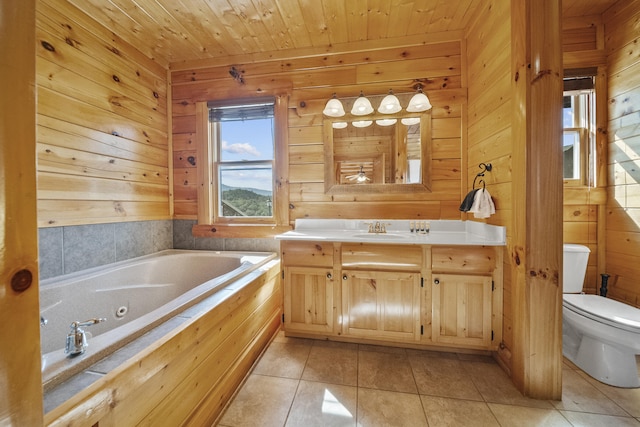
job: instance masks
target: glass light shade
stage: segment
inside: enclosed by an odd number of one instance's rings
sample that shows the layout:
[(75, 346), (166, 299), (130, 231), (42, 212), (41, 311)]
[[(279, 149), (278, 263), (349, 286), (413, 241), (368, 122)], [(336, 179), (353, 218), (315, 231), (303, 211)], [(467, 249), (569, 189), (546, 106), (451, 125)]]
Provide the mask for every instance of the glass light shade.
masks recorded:
[(390, 126), (396, 123), (397, 121), (397, 119), (379, 119), (381, 120), (376, 120), (376, 124), (380, 126)]
[(420, 123), (420, 118), (418, 117), (413, 117), (411, 118), (405, 118), (401, 119), (401, 123), (407, 126), (414, 125)]
[(359, 97), (355, 101), (351, 111), (351, 114), (359, 116), (369, 114), (373, 112), (374, 110), (369, 100), (364, 96), (362, 92), (361, 92)]
[(362, 128), (370, 126), (373, 122), (373, 121), (368, 120), (370, 121), (356, 121), (352, 122), (353, 127)]
[(406, 110), (409, 112), (421, 112), (429, 110), (432, 106), (427, 96), (423, 93), (420, 88), (417, 93), (412, 97)]
[(343, 106), (341, 102), (337, 98), (335, 94), (332, 98), (328, 101), (323, 111), (323, 114), (330, 117), (340, 117), (345, 115), (345, 111)]
[(342, 129), (347, 127), (347, 122), (334, 122), (333, 124), (332, 122), (332, 127), (336, 129)]
[(389, 114), (397, 113), (401, 110), (401, 106), (398, 98), (394, 95), (392, 91), (389, 91), (389, 93), (382, 101), (377, 111), (380, 113)]

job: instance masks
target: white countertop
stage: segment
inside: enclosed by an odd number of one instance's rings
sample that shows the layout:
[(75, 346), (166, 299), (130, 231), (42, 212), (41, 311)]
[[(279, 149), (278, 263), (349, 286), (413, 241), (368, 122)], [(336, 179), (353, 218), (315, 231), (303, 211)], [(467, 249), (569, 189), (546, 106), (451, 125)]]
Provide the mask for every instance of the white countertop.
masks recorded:
[[(376, 223), (376, 220), (307, 219), (306, 219), (297, 219), (294, 230), (275, 236), (279, 240), (298, 240), (344, 242), (356, 242), (402, 244), (457, 245), (473, 245), (504, 246), (506, 242), (506, 232), (505, 227), (492, 225), (473, 221), (447, 220), (421, 220), (417, 221), (401, 220), (380, 220), (379, 222), (385, 224), (386, 233), (368, 233), (369, 223)], [(410, 222), (425, 222), (429, 224), (429, 233), (410, 232)]]

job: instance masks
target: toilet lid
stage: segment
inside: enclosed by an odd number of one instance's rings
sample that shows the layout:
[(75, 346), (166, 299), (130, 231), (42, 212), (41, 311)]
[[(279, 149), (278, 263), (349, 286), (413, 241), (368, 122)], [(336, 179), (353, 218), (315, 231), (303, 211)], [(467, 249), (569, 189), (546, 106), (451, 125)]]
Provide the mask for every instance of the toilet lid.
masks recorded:
[(612, 299), (602, 297), (598, 295), (586, 294), (564, 294), (563, 299), (566, 307), (593, 319), (612, 326), (634, 332), (640, 332), (640, 309), (631, 306)]

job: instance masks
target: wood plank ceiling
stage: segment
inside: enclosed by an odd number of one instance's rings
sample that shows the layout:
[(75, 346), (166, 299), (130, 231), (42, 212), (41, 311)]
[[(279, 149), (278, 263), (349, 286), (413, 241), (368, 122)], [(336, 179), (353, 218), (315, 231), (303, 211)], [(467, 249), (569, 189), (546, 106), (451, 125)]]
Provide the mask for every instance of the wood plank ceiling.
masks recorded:
[[(464, 30), (484, 0), (79, 0), (67, 0), (82, 11), (107, 27), (118, 36), (139, 49), (144, 54), (166, 67), (173, 63), (213, 58), (271, 54), (281, 58), (294, 51), (306, 51), (310, 54), (318, 54), (348, 43), (377, 42), (386, 39), (400, 39), (412, 36)], [(563, 0), (564, 13), (571, 16), (580, 16), (603, 13), (616, 0)]]

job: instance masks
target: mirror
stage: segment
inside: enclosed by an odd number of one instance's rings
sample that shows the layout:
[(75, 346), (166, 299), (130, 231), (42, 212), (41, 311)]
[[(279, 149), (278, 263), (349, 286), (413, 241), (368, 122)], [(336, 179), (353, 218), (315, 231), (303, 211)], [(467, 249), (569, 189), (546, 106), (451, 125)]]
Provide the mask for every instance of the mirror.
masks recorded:
[(430, 191), (431, 139), (431, 112), (427, 111), (422, 113), (374, 114), (363, 117), (348, 114), (337, 119), (328, 119), (324, 120), (325, 164), (325, 190), (329, 193), (369, 193)]

